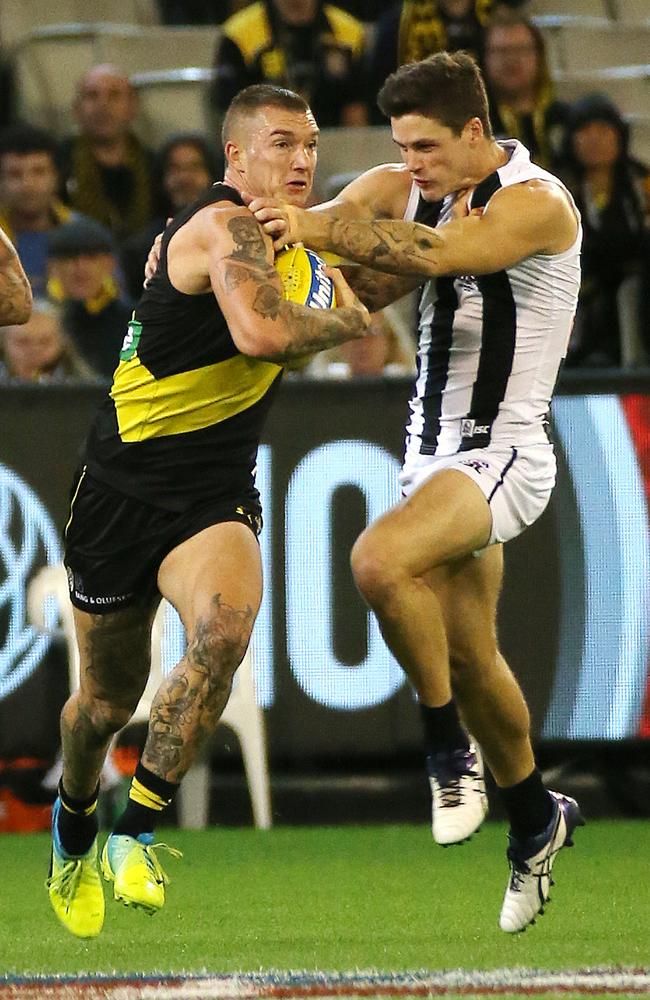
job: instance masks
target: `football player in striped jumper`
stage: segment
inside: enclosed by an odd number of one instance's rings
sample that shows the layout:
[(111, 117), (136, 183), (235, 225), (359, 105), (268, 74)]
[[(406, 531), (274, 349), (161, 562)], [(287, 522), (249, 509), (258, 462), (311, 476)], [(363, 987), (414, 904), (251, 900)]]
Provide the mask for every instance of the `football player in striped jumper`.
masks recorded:
[(503, 572), (503, 545), (533, 523), (545, 509), (555, 483), (556, 461), (546, 428), (550, 400), (572, 328), (580, 281), (581, 220), (570, 195), (558, 179), (535, 164), (519, 141), (493, 139), (483, 81), (477, 64), (467, 53), (441, 53), (401, 68), (387, 79), (377, 98), (403, 162), (375, 167), (349, 184), (335, 200), (311, 212), (259, 199), (246, 201), (277, 245), (301, 239), (314, 250), (332, 251), (360, 265), (351, 283), (371, 310), (420, 285), (418, 372), (411, 400), (401, 481), (403, 501), (366, 529), (353, 548), (352, 565), (357, 586), (377, 616), (386, 642), (418, 691), (433, 801), (433, 837), (443, 845), (465, 841), (480, 825), (487, 810), (480, 746), (500, 791), (510, 823), (508, 855), (511, 870), (500, 919), (503, 931), (522, 931), (542, 911), (550, 890), (553, 859), (582, 820), (575, 800), (545, 789), (531, 748), (529, 712), (519, 686), (498, 648), (495, 617)]

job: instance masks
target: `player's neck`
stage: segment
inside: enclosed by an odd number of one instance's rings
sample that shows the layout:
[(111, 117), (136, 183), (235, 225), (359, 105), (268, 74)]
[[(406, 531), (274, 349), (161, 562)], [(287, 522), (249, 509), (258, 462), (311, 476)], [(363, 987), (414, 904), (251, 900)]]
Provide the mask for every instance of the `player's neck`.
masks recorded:
[(478, 153), (470, 181), (465, 186), (470, 186), (478, 184), (497, 170), (505, 165), (510, 158), (510, 153), (496, 142), (494, 139), (485, 139), (485, 145)]

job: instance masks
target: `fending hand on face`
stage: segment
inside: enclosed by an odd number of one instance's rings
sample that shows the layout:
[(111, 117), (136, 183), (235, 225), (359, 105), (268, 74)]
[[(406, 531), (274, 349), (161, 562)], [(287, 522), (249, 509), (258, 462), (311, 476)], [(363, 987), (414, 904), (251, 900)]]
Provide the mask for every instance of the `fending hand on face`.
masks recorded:
[(252, 213), (263, 230), (272, 238), (275, 251), (282, 249), (285, 246), (299, 242), (300, 238), (298, 230), (298, 212), (295, 207), (272, 198), (255, 197), (247, 192), (242, 192), (242, 199)]

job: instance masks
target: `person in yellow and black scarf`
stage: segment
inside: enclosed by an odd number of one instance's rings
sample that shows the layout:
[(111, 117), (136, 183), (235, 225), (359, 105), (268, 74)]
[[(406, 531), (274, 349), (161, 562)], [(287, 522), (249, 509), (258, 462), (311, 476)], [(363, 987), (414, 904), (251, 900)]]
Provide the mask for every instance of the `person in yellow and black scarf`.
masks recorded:
[(515, 12), (499, 9), (488, 22), (485, 33), (484, 72), (490, 104), (490, 116), (495, 136), (499, 138), (517, 138), (530, 150), (532, 160), (545, 168), (553, 170), (557, 169), (568, 111), (568, 104), (556, 100), (549, 70), (544, 39), (539, 29), (527, 19)]
[(367, 83), (364, 55), (365, 36), (362, 23), (344, 10), (321, 0), (257, 0), (224, 22), (215, 57), (215, 81), (210, 99), (216, 112), (223, 113), (237, 93), (248, 85), (266, 83), (291, 88), (307, 101), (321, 127), (341, 125), (367, 125)]
[(80, 133), (63, 144), (62, 157), (66, 197), (73, 206), (103, 224), (120, 240), (142, 227), (152, 217), (152, 154), (139, 140), (131, 128), (137, 112), (137, 96), (128, 78), (116, 66), (100, 65), (89, 70), (79, 82), (74, 108)]
[[(370, 61), (370, 83), (372, 94), (379, 90), (387, 77), (401, 65), (418, 61), (439, 51), (455, 51), (462, 49), (469, 52), (482, 63), (484, 27), (493, 11), (499, 5), (497, 0), (403, 0), (391, 8), (379, 19)], [(523, 0), (500, 0), (510, 7), (518, 6)], [(383, 124), (383, 119), (377, 109), (373, 108), (373, 120)]]

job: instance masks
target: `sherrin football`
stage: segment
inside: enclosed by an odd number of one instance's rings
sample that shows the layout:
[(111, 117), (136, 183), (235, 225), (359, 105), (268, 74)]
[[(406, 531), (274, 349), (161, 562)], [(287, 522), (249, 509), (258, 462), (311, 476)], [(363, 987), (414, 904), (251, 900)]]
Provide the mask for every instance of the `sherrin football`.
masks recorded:
[(275, 259), (275, 266), (281, 278), (285, 300), (318, 309), (329, 309), (335, 306), (334, 284), (325, 272), (326, 262), (314, 252), (298, 244), (279, 251)]

